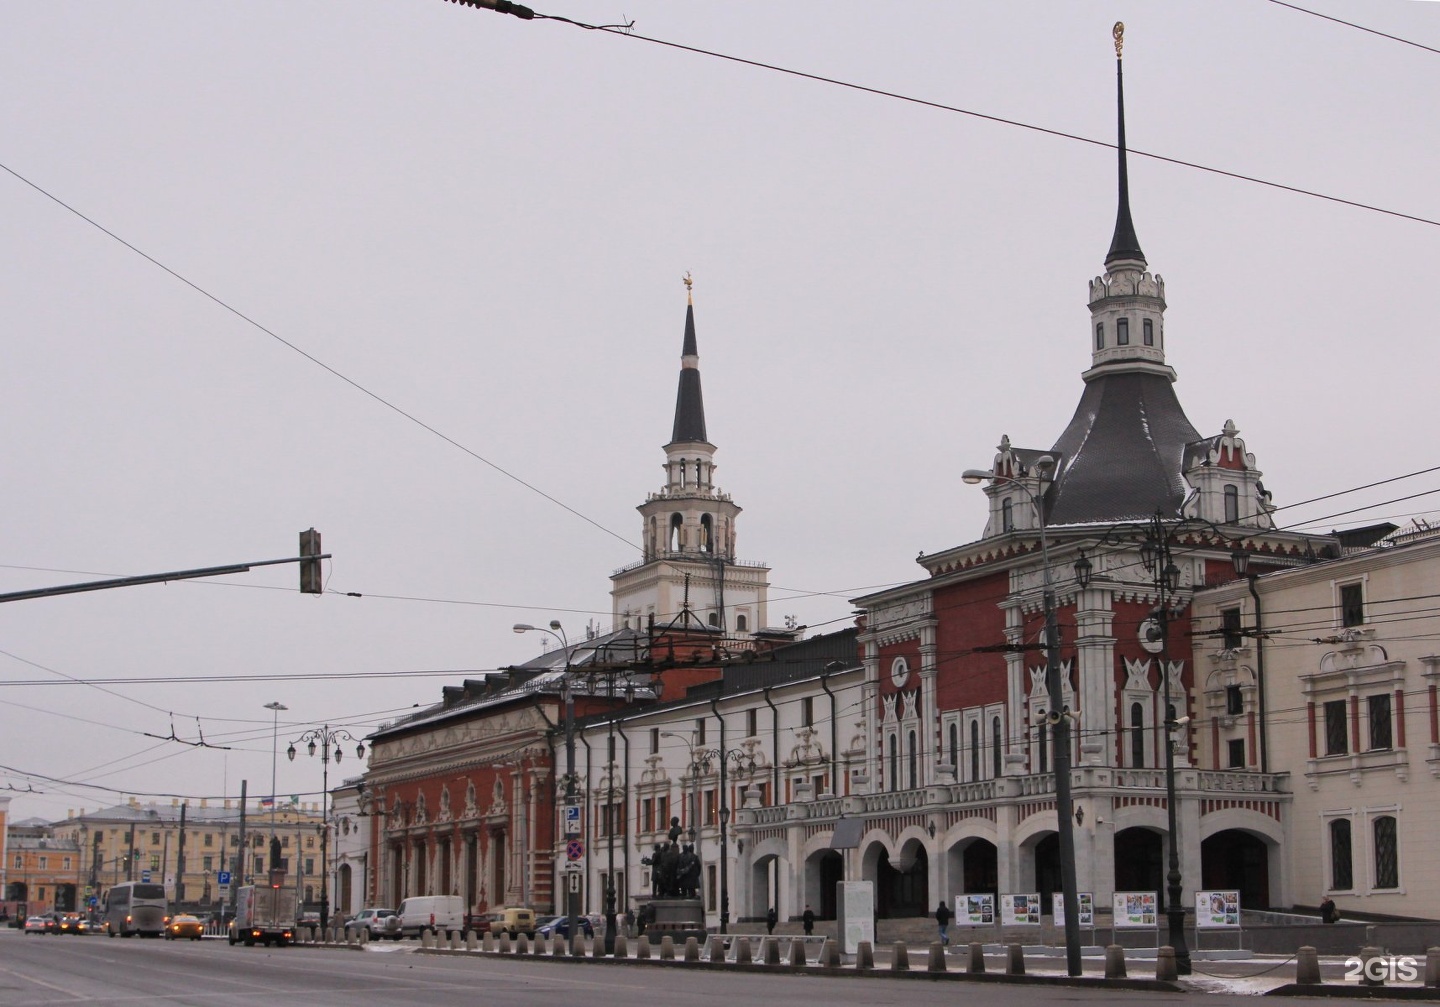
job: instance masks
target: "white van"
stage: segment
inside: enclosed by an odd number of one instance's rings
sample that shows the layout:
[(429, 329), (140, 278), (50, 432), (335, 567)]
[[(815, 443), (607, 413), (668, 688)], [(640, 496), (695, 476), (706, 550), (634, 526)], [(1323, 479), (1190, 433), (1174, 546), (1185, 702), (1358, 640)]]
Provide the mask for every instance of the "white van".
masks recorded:
[(412, 897), (403, 900), (398, 910), (401, 935), (405, 937), (418, 937), (423, 930), (446, 934), (464, 932), (465, 916), (464, 898), (457, 896), (441, 896), (433, 895)]

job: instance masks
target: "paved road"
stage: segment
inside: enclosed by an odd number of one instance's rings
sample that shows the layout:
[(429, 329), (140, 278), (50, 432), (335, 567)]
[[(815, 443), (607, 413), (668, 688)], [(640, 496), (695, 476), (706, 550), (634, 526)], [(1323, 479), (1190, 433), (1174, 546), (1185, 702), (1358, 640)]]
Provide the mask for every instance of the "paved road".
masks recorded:
[[(300, 947), (277, 949), (230, 947), (225, 941), (175, 942), (58, 936), (25, 937), (14, 931), (0, 931), (0, 1007), (55, 1007), (74, 1004), (193, 1007), (471, 1007), (478, 1003), (519, 1007), (634, 1007), (653, 1004), (668, 1007), (734, 1007), (753, 1004), (922, 1007), (931, 1004), (953, 1006), (957, 999), (979, 995), (989, 1007), (1053, 1003), (1109, 1004), (1116, 1007), (1164, 1002), (1172, 997), (1152, 993), (877, 979), (854, 979), (684, 970), (682, 966), (631, 966), (415, 954), (411, 943), (358, 950)], [(1205, 996), (1205, 1005), (1255, 1004), (1253, 997)]]

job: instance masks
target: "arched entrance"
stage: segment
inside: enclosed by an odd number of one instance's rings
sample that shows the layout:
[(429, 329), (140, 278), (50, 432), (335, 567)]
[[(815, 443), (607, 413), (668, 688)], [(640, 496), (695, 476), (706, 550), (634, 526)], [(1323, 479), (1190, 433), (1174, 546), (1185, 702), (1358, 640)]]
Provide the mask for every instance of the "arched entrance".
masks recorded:
[(1034, 864), (1035, 870), (1034, 889), (1040, 896), (1042, 914), (1049, 915), (1053, 905), (1052, 894), (1062, 890), (1060, 859), (1060, 849), (1058, 833), (1048, 833), (1034, 845)]
[(779, 887), (784, 868), (782, 859), (776, 855), (767, 855), (756, 859), (751, 866), (748, 909), (746, 916), (752, 920), (763, 920), (772, 906), (776, 909), (777, 914), (782, 912)]
[(350, 863), (342, 863), (336, 873), (336, 891), (335, 896), (336, 908), (349, 915), (357, 909), (353, 904), (353, 888), (352, 869)]
[(928, 856), (923, 846), (913, 839), (906, 847), (899, 865), (893, 866), (887, 852), (882, 851), (876, 865), (876, 918), (921, 917), (928, 915)]
[(1133, 827), (1116, 833), (1114, 843), (1114, 874), (1116, 891), (1137, 892), (1155, 892), (1161, 905), (1165, 905), (1163, 834), (1149, 828)]
[(1265, 841), (1254, 834), (1240, 829), (1229, 829), (1217, 833), (1201, 841), (1202, 886), (1207, 890), (1239, 890), (1242, 907), (1246, 909), (1266, 909), (1270, 908), (1268, 865), (1269, 849)]
[(956, 843), (947, 851), (950, 883), (952, 890), (948, 895), (967, 893), (998, 893), (998, 852), (996, 846), (987, 840), (978, 837)]
[(837, 916), (836, 893), (836, 884), (843, 879), (843, 860), (840, 852), (833, 850), (821, 850), (812, 853), (806, 862), (804, 900), (812, 909), (818, 918), (833, 919)]

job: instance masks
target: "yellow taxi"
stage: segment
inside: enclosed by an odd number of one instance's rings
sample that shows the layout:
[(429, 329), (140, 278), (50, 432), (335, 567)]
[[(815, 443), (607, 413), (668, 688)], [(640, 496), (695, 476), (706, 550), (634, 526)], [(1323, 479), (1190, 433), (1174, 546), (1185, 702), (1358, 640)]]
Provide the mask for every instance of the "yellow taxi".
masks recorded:
[(200, 940), (203, 935), (203, 925), (199, 919), (192, 915), (179, 914), (172, 917), (167, 921), (165, 928), (165, 939), (170, 940), (188, 938), (194, 940)]

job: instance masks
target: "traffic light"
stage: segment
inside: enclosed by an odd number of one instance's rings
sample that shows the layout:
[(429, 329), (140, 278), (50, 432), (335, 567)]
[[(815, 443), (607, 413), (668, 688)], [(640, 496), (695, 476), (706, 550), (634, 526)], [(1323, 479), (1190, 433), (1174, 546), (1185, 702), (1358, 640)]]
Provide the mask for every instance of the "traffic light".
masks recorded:
[(304, 593), (319, 594), (323, 593), (323, 581), (320, 557), (321, 553), (321, 535), (313, 527), (299, 534), (299, 541), (301, 561), (300, 566), (300, 591)]

